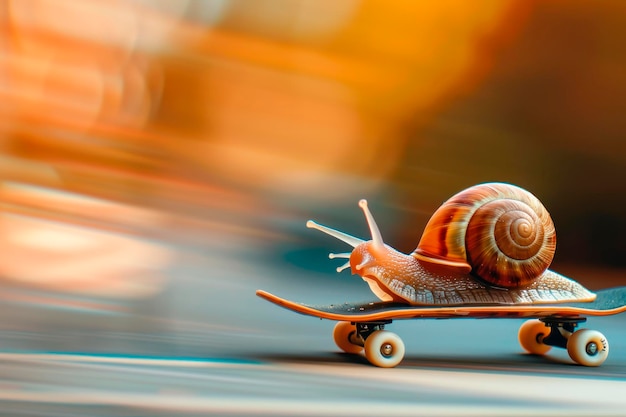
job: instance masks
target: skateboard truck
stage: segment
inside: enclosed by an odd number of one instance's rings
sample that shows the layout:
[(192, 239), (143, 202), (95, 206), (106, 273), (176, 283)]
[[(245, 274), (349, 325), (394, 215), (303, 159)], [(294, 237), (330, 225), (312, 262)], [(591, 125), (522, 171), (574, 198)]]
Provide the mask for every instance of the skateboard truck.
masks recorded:
[[(562, 318), (550, 317), (539, 318), (539, 321), (543, 322), (546, 326), (550, 328), (550, 333), (544, 337), (538, 336), (538, 342), (547, 345), (567, 349), (568, 338), (573, 334), (580, 323), (584, 323), (587, 319), (583, 317)], [(592, 347), (586, 348), (593, 351)]]
[(367, 322), (357, 322), (352, 324), (356, 326), (356, 332), (355, 336), (357, 336), (357, 340), (362, 340), (363, 345), (365, 341), (373, 332), (380, 330), (384, 330), (384, 326), (392, 323), (392, 320), (383, 320), (385, 321)]

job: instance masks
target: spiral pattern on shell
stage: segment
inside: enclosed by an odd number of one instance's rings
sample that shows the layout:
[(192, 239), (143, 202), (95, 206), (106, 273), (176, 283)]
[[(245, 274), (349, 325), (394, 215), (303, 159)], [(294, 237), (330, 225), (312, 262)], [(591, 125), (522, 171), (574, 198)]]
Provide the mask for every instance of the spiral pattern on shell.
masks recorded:
[(506, 288), (515, 288), (530, 284), (548, 268), (553, 258), (556, 247), (556, 237), (554, 225), (548, 212), (538, 199), (526, 190), (509, 184), (497, 183), (489, 183), (471, 187), (457, 194), (444, 203), (435, 213), (429, 222), (417, 248), (413, 255), (422, 260), (470, 269), (472, 273), (491, 285)]

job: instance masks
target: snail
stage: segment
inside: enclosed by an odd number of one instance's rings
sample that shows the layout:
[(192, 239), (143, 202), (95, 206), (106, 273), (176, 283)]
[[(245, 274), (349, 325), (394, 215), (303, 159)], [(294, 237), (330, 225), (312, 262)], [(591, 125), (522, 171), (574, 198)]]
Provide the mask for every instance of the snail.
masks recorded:
[(428, 223), (416, 249), (410, 254), (404, 254), (386, 245), (365, 200), (359, 200), (359, 206), (363, 210), (372, 238), (367, 241), (308, 220), (307, 227), (317, 229), (354, 247), (350, 253), (331, 253), (328, 257), (348, 259), (347, 263), (337, 268), (338, 273), (350, 267), (352, 273), (360, 275), (379, 299), (418, 305), (511, 304), (555, 303), (568, 301), (589, 302), (595, 300), (596, 295), (573, 280), (548, 269), (556, 250), (556, 233), (551, 217), (541, 202), (531, 193), (519, 187), (504, 183), (486, 183), (473, 186), (454, 195), (435, 211)]

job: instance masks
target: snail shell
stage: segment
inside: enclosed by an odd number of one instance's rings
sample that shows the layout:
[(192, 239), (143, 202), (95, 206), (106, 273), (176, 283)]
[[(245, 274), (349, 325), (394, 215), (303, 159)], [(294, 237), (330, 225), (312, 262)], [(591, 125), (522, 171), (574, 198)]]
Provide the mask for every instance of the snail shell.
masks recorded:
[(514, 288), (527, 285), (547, 270), (553, 259), (556, 247), (556, 235), (553, 221), (542, 203), (531, 193), (514, 185), (499, 183), (488, 183), (471, 187), (455, 195), (445, 202), (432, 216), (413, 255), (420, 260), (454, 267), (466, 272), (471, 272), (489, 284), (505, 288)]

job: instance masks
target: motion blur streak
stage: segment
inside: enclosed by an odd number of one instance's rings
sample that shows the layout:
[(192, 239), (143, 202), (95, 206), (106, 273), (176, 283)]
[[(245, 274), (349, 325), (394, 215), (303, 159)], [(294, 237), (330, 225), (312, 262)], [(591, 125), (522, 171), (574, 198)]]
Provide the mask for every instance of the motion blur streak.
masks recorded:
[(425, 4), (402, 3), (381, 9), (373, 2), (351, 1), (336, 3), (302, 0), (288, 3), (224, 1), (80, 1), (23, 0), (5, 2), (1, 10), (3, 41), (0, 48), (0, 122), (2, 171), (0, 228), (3, 251), (2, 278), (24, 288), (109, 298), (144, 298), (162, 291), (178, 251), (171, 242), (181, 242), (179, 232), (191, 227), (195, 236), (214, 232), (254, 237), (269, 232), (260, 229), (259, 217), (279, 215), (284, 208), (267, 211), (266, 192), (294, 201), (322, 201), (371, 189), (397, 164), (403, 139), (395, 130), (398, 122), (419, 110), (426, 112), (461, 85), (472, 85), (482, 74), (489, 51), (479, 47), (485, 38), (506, 32), (522, 8), (515, 3), (488, 2), (478, 9), (459, 1)]
[[(453, 416), (460, 415), (502, 416), (546, 415), (551, 416), (618, 415), (624, 402), (620, 397), (624, 382), (616, 380), (590, 380), (586, 378), (560, 378), (532, 375), (495, 375), (485, 372), (477, 372), (473, 384), (464, 372), (396, 369), (393, 374), (372, 368), (343, 365), (240, 364), (198, 363), (203, 369), (184, 361), (155, 361), (132, 365), (122, 359), (98, 363), (85, 356), (85, 363), (64, 362), (63, 358), (29, 358), (25, 355), (17, 361), (33, 362), (42, 368), (39, 376), (18, 375), (13, 386), (5, 386), (0, 394), (0, 400), (10, 405), (18, 404), (34, 413), (42, 404), (51, 412), (67, 415), (79, 415), (83, 407), (90, 407), (108, 415), (128, 415), (132, 413), (198, 415), (202, 413), (246, 415), (290, 415), (377, 416), (381, 415), (410, 416), (415, 414)], [(86, 389), (74, 379), (77, 374), (84, 377), (100, 375), (99, 391)], [(35, 389), (41, 381), (48, 381), (55, 377), (58, 383), (49, 393)], [(237, 387), (234, 391), (255, 392), (243, 398), (233, 398), (223, 392), (229, 387)], [(324, 400), (312, 400), (309, 388), (318, 384)], [(560, 395), (550, 388), (558, 384), (567, 395)], [(1, 356), (0, 361), (14, 373), (14, 367)], [(464, 403), (447, 400), (449, 398), (462, 399)], [(590, 384), (594, 392), (589, 396)], [(146, 382), (138, 387), (138, 381)]]

